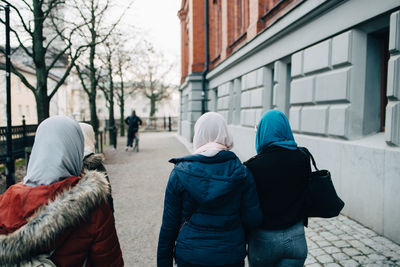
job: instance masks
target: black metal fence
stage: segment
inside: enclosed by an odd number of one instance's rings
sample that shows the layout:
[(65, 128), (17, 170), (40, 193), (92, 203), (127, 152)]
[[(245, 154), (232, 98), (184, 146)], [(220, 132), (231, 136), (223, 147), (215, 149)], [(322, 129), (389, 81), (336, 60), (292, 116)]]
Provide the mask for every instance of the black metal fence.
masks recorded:
[(143, 124), (143, 129), (146, 131), (177, 131), (178, 127), (178, 117), (152, 117), (148, 118), (142, 118)]
[[(12, 126), (12, 143), (13, 159), (25, 158), (26, 148), (32, 147), (34, 141), (35, 135), (38, 125), (26, 125), (24, 119), (21, 126)], [(178, 117), (154, 117), (150, 118), (142, 118), (143, 124), (140, 130), (149, 131), (176, 131), (178, 127)], [(0, 164), (6, 163), (7, 153), (7, 146), (6, 135), (7, 127), (0, 127)], [(99, 131), (98, 142), (98, 148), (99, 152), (103, 152), (103, 144), (105, 144), (108, 136), (108, 130), (106, 126), (104, 133), (103, 131)], [(119, 129), (118, 124), (116, 129), (120, 130)]]
[[(13, 159), (25, 158), (25, 148), (32, 147), (34, 141), (35, 133), (37, 129), (38, 125), (29, 125), (25, 124), (25, 120), (23, 120), (23, 124), (19, 126), (12, 126), (12, 143)], [(6, 163), (7, 153), (7, 144), (6, 137), (7, 127), (0, 127), (0, 164)]]

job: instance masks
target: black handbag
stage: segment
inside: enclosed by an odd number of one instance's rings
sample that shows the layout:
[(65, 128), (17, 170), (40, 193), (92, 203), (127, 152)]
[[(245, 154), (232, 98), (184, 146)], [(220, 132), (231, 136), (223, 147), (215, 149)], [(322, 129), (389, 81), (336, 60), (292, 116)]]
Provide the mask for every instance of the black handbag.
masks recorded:
[(309, 217), (315, 217), (330, 218), (338, 216), (345, 204), (340, 198), (337, 194), (332, 181), (330, 172), (327, 170), (319, 170), (316, 165), (314, 158), (307, 148), (302, 147), (301, 150), (310, 157), (312, 164), (316, 170), (311, 173), (309, 180), (306, 195), (306, 215)]

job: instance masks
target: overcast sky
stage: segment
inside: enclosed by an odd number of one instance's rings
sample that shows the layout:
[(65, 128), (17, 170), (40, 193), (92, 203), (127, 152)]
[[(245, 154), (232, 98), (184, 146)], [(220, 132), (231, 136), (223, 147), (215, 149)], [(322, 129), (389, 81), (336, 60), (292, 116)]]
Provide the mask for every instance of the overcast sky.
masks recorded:
[(177, 18), (177, 13), (180, 7), (181, 0), (135, 0), (131, 10), (126, 15), (124, 22), (135, 26), (143, 30), (148, 34), (149, 38), (152, 42), (166, 53), (170, 55), (178, 56), (180, 52), (180, 24), (178, 16)]
[(153, 43), (155, 47), (161, 50), (165, 54), (167, 59), (173, 61), (177, 64), (177, 68), (175, 68), (176, 83), (179, 83), (180, 57), (180, 22), (177, 14), (180, 8), (181, 0), (134, 0), (134, 3), (130, 10), (126, 14), (122, 23), (127, 25), (133, 25), (141, 31), (145, 33), (147, 39)]

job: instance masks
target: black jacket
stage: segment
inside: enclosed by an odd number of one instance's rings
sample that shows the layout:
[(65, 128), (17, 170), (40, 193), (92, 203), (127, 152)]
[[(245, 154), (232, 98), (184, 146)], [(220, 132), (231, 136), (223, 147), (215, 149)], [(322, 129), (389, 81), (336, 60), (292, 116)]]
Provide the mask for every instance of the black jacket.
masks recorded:
[(263, 212), (263, 221), (260, 228), (268, 230), (280, 229), (284, 229), (297, 223), (304, 219), (306, 224), (305, 201), (305, 192), (311, 172), (310, 162), (309, 157), (299, 150), (290, 150), (276, 146), (272, 146), (244, 163), (250, 170), (253, 174), (256, 184), (257, 191), (259, 196), (261, 208)]
[(126, 118), (125, 121), (125, 122), (128, 126), (129, 124), (128, 131), (137, 131), (139, 127), (140, 124), (141, 126), (143, 122), (142, 121), (139, 116), (130, 116)]

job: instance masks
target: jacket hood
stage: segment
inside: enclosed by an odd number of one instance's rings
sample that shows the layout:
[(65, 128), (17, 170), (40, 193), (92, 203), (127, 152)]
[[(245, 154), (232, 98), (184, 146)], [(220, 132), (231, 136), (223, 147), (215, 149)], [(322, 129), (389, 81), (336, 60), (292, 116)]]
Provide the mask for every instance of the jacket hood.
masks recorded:
[(44, 251), (48, 252), (52, 250), (54, 245), (55, 239), (68, 229), (76, 227), (83, 221), (89, 217), (91, 212), (105, 199), (109, 193), (109, 186), (104, 174), (95, 171), (91, 171), (86, 173), (75, 186), (66, 190), (61, 193), (53, 200), (37, 209), (34, 215), (28, 219), (28, 222), (17, 230), (7, 235), (0, 235), (0, 266), (7, 266), (16, 264), (33, 256)]
[(234, 153), (229, 151), (221, 151), (215, 156), (211, 157), (207, 157), (199, 154), (187, 156), (182, 158), (175, 158), (170, 160), (170, 162), (175, 164), (174, 170), (183, 186), (198, 203), (209, 203), (222, 198), (240, 187), (245, 180), (247, 175), (246, 169)]
[(83, 161), (83, 165), (82, 169), (93, 170), (95, 170), (102, 166), (104, 161), (104, 157), (102, 154), (98, 154), (93, 153), (86, 155)]

